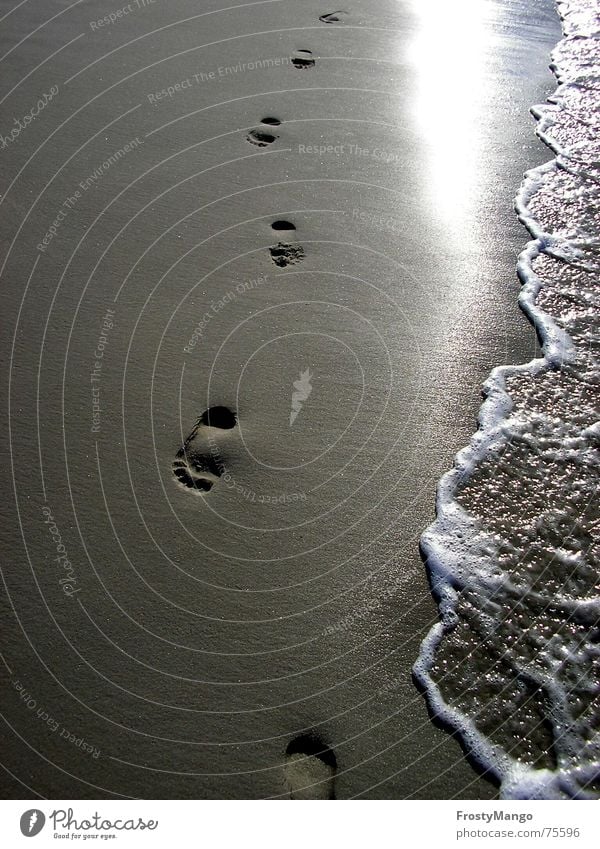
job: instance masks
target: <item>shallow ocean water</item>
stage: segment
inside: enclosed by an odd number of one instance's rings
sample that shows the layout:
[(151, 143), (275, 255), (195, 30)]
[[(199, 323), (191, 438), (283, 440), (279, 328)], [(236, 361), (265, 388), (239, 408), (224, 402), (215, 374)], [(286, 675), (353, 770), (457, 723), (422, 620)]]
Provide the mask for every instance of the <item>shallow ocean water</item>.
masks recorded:
[(527, 175), (516, 202), (519, 214), (534, 238), (520, 257), (519, 270), (523, 285), (521, 303), (541, 337), (544, 357), (522, 366), (497, 369), (488, 382), (478, 430), (469, 447), (458, 455), (455, 469), (442, 480), (438, 496), (438, 519), (421, 540), (442, 612), (442, 624), (435, 627), (424, 644), (416, 669), (437, 715), (460, 732), (474, 757), (500, 779), (505, 797), (596, 797), (600, 795), (600, 472), (600, 191), (597, 151), (600, 21), (581, 0), (559, 3), (566, 36), (552, 55), (560, 85), (548, 105), (536, 108), (539, 134), (556, 153), (556, 159)]
[[(4, 794), (77, 797), (288, 798), (298, 781), (296, 740), (326, 742), (335, 752), (335, 798), (491, 798), (497, 788), (473, 772), (456, 740), (434, 725), (410, 674), (420, 643), (437, 616), (417, 542), (432, 517), (435, 485), (473, 429), (481, 384), (494, 364), (526, 361), (536, 354), (535, 334), (518, 308), (515, 262), (525, 234), (511, 207), (523, 171), (547, 158), (527, 110), (554, 89), (547, 59), (560, 34), (553, 0), (351, 0), (343, 21), (327, 23), (320, 0), (270, 0), (231, 4), (218, 0), (157, 2), (99, 30), (89, 24), (107, 12), (106, 0), (27, 2), (0, 0), (4, 49), (1, 133), (55, 84), (59, 94), (2, 154), (0, 213), (5, 240), (3, 361), (10, 363), (10, 398), (0, 409), (7, 444), (4, 558), (2, 675)], [(205, 412), (219, 406), (236, 413), (234, 427), (198, 427), (183, 458), (178, 454)], [(213, 485), (199, 492), (186, 485), (197, 476)]]

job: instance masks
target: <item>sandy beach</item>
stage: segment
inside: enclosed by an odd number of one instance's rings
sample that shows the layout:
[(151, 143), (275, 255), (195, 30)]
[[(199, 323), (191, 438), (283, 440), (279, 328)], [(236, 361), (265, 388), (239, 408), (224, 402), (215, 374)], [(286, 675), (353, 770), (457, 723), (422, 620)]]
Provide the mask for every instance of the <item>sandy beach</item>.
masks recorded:
[(339, 12), (313, 1), (267, 0), (223, 7), (215, 1), (46, 3), (0, 4), (2, 65), (0, 226), (3, 234), (3, 361), (9, 365), (8, 402), (2, 406), (7, 498), (3, 501), (2, 796), (8, 798), (288, 799), (296, 775), (297, 740), (322, 741), (336, 756), (306, 778), (308, 797), (387, 799), (493, 799), (498, 789), (469, 764), (457, 740), (433, 723), (411, 673), (421, 642), (438, 617), (418, 540), (433, 518), (436, 484), (475, 430), (483, 383), (494, 366), (526, 362), (538, 353), (535, 332), (518, 307), (517, 257), (528, 237), (513, 208), (524, 171), (549, 160), (528, 110), (555, 89), (548, 58), (562, 31), (552, 0), (437, 3), (351, 0)]

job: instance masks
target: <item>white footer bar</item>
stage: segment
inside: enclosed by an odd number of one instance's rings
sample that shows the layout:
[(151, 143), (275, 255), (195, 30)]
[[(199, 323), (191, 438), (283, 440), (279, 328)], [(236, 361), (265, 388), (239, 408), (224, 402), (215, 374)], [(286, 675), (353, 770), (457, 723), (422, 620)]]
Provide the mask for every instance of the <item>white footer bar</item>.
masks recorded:
[(335, 844), (343, 849), (376, 849), (380, 847), (419, 849), (423, 847), (506, 847), (510, 849), (539, 846), (589, 849), (598, 847), (600, 807), (595, 802), (361, 801), (299, 802), (291, 804), (280, 801), (191, 801), (147, 800), (113, 801), (95, 800), (73, 801), (0, 801), (0, 845), (5, 848), (80, 845), (135, 847), (193, 848), (227, 849), (238, 846), (251, 849), (327, 849)]

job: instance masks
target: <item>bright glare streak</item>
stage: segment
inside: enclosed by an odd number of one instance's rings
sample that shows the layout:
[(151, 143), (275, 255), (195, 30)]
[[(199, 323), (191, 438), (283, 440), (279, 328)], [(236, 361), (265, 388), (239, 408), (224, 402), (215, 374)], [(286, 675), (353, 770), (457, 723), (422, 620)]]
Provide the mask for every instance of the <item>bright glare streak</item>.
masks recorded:
[(409, 54), (409, 59), (416, 68), (418, 76), (417, 110), (416, 119), (423, 132), (423, 143), (429, 148), (430, 158), (429, 182), (433, 205), (452, 233), (466, 239), (465, 227), (477, 187), (481, 157), (480, 140), (481, 122), (485, 120), (484, 96), (486, 87), (485, 72), (486, 54), (490, 39), (490, 32), (485, 20), (486, 2), (482, 0), (415, 0), (414, 7), (420, 27)]

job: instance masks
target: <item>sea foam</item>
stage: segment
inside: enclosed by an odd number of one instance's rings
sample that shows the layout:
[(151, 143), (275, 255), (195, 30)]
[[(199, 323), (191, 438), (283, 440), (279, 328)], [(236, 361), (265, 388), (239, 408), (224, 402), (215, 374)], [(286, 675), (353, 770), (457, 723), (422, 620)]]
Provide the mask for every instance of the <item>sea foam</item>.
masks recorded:
[(495, 368), (485, 385), (478, 431), (439, 484), (436, 519), (420, 540), (441, 618), (427, 636), (414, 669), (435, 715), (459, 734), (472, 757), (500, 782), (502, 798), (598, 798), (600, 794), (600, 508), (597, 500), (600, 465), (600, 230), (600, 118), (597, 107), (600, 91), (600, 19), (595, 5), (582, 0), (558, 1), (565, 36), (551, 55), (559, 86), (546, 105), (534, 107), (538, 134), (556, 155), (552, 161), (527, 173), (516, 200), (518, 215), (533, 237), (519, 258), (520, 305), (536, 328), (544, 356), (525, 365)]

